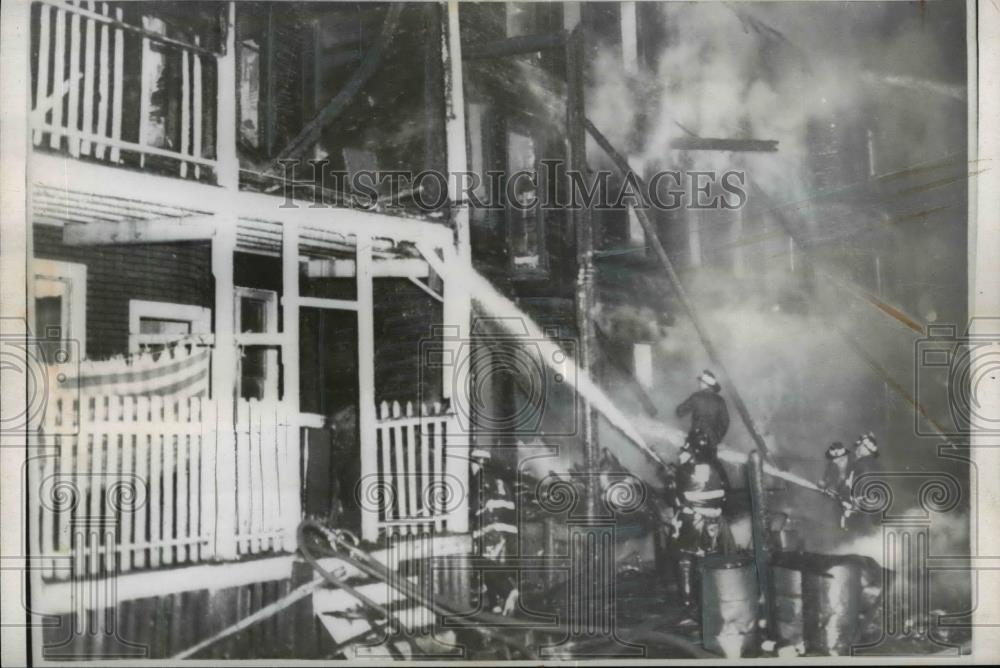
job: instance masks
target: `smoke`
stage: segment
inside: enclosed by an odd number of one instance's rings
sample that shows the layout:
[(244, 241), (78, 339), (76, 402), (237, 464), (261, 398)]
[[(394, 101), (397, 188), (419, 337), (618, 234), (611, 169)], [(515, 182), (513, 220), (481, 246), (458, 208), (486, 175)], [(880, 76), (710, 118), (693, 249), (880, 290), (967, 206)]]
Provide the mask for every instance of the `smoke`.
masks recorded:
[[(965, 82), (964, 55), (954, 37), (964, 37), (964, 13), (938, 6), (925, 10), (908, 3), (661, 3), (662, 47), (649, 71), (632, 77), (624, 72), (618, 48), (606, 48), (596, 57), (587, 113), (612, 141), (645, 163), (719, 170), (742, 165), (775, 192), (793, 198), (806, 192), (799, 169), (808, 154), (807, 129), (810, 122), (849, 123), (868, 109), (878, 108), (878, 125), (886, 129), (912, 127), (917, 115), (925, 128), (943, 130), (955, 125), (953, 113), (963, 111)], [(708, 137), (778, 139), (779, 154), (743, 154), (669, 151), (670, 141), (690, 133)], [(909, 163), (949, 153), (946, 133), (927, 132), (905, 143)], [(912, 103), (923, 100), (916, 115)]]
[[(814, 232), (833, 239), (855, 227), (878, 225), (885, 218), (872, 204), (848, 199), (821, 206), (810, 202), (810, 160), (816, 156), (809, 132), (859, 125), (861, 133), (871, 122), (889, 140), (918, 125), (924, 129), (889, 149), (894, 164), (907, 164), (954, 152), (957, 144), (950, 128), (964, 122), (964, 109), (956, 103), (964, 92), (964, 53), (955, 37), (964, 38), (964, 12), (934, 4), (926, 8), (909, 3), (658, 3), (659, 48), (639, 75), (624, 72), (619, 46), (605, 46), (592, 60), (587, 115), (641, 169), (746, 170), (750, 182), (764, 188), (776, 203), (807, 202), (794, 215)], [(754, 203), (741, 220), (719, 213), (697, 218), (702, 245), (709, 253), (741, 246), (747, 255), (742, 275), (727, 266), (703, 266), (684, 280), (736, 385), (740, 388), (760, 432), (788, 466), (799, 466), (808, 477), (820, 475), (823, 449), (834, 439), (851, 444), (860, 432), (885, 430), (887, 412), (897, 408), (869, 367), (831, 323), (852, 332), (842, 295), (816, 294), (803, 284), (802, 257), (789, 248), (784, 230)], [(654, 398), (659, 416), (676, 428), (687, 428), (671, 419), (674, 406), (695, 388), (694, 376), (710, 364), (699, 338), (683, 313), (674, 325), (654, 339)], [(691, 134), (707, 137), (772, 139), (780, 142), (777, 154), (671, 150), (670, 141)], [(656, 332), (649, 308), (616, 303), (607, 309), (619, 322), (618, 329)], [(898, 359), (906, 370), (914, 338), (901, 336), (889, 341), (867, 338), (868, 352), (874, 359)], [(742, 451), (754, 447), (744, 430), (734, 424), (726, 443)], [(642, 410), (633, 397), (618, 395), (616, 400), (637, 417)], [(594, 163), (605, 159), (596, 146), (587, 151)], [(863, 147), (852, 146), (859, 160), (868, 160)], [(882, 461), (895, 464), (891, 446)], [(915, 105), (908, 95), (928, 98)], [(751, 224), (756, 239), (746, 238)]]
[[(969, 553), (969, 513), (955, 513), (945, 517), (935, 517), (928, 529), (928, 540), (925, 545), (918, 537), (920, 529), (905, 528), (883, 532), (881, 527), (873, 532), (844, 541), (831, 547), (829, 553), (846, 555), (853, 554), (871, 558), (889, 573), (884, 582), (890, 586), (885, 593), (885, 599), (904, 627), (927, 628), (940, 624), (935, 615), (943, 613), (962, 613), (971, 609), (972, 593), (972, 572), (960, 569), (940, 569), (928, 568), (928, 555), (961, 555)], [(926, 512), (919, 508), (912, 508), (903, 515), (923, 518)], [(947, 630), (938, 628), (935, 635), (947, 637)]]

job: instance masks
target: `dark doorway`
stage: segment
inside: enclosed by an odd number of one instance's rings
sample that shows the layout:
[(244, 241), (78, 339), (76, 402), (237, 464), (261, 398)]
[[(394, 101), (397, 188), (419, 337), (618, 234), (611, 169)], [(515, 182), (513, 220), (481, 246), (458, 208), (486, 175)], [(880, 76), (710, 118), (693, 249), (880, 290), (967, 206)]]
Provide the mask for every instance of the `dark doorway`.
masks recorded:
[(357, 318), (354, 312), (327, 309), (301, 308), (300, 313), (300, 402), (301, 412), (322, 415), (325, 426), (305, 428), (302, 508), (307, 516), (335, 522), (338, 527), (360, 531), (360, 509), (355, 497), (355, 487), (361, 475), (357, 413), (358, 403)]

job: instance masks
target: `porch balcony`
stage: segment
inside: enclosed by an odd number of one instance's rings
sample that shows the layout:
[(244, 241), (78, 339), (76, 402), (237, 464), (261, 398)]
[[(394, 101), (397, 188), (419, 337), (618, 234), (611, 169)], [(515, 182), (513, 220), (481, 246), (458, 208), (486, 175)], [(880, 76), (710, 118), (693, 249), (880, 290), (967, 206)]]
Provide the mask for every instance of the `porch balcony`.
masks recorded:
[[(379, 168), (380, 162), (398, 169), (399, 155), (379, 156), (360, 137), (363, 133), (321, 119), (335, 101), (350, 99), (329, 82), (344, 80), (344, 66), (355, 67), (359, 50), (367, 46), (333, 6), (300, 9), (260, 18), (260, 8), (222, 2), (190, 2), (181, 9), (148, 4), (73, 0), (31, 0), (31, 134), (35, 156), (58, 156), (71, 170), (98, 164), (146, 177), (146, 188), (162, 187), (180, 195), (176, 182), (192, 182), (265, 193), (287, 200), (290, 181), (295, 195), (330, 206), (350, 206), (352, 188), (347, 184), (311, 171), (309, 164), (290, 169), (282, 160), (330, 159), (332, 170), (342, 166), (350, 174)], [(400, 102), (397, 93), (375, 116), (365, 103), (348, 113), (365, 115), (368, 133), (402, 125), (424, 124), (424, 156), (408, 167), (415, 173), (430, 168), (444, 172), (444, 121), (435, 111), (442, 100), (438, 82)], [(432, 211), (416, 206), (414, 189), (404, 186), (392, 205), (396, 214), (443, 223), (443, 201)], [(365, 24), (396, 23), (377, 7), (365, 13)], [(428, 55), (440, 60), (440, 49), (424, 47)], [(383, 211), (388, 196), (375, 187), (384, 198), (373, 205)], [(393, 69), (384, 61), (381, 70)]]
[(32, 141), (37, 151), (50, 151), (76, 159), (131, 168), (155, 174), (210, 183), (220, 183), (229, 156), (218, 132), (220, 108), (216, 101), (226, 70), (223, 44), (203, 44), (212, 34), (204, 29), (169, 35), (163, 19), (139, 14), (136, 9), (120, 3), (55, 0), (34, 0), (31, 13), (32, 57)]

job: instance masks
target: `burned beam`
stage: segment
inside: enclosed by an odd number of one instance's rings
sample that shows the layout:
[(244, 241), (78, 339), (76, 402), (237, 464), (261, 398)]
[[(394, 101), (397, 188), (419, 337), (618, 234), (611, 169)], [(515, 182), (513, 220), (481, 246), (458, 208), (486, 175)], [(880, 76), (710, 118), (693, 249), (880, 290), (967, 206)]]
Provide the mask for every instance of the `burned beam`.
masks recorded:
[(495, 58), (533, 53), (545, 50), (561, 48), (565, 46), (568, 34), (565, 30), (559, 32), (512, 37), (480, 44), (463, 43), (462, 48), (464, 60)]
[(704, 137), (684, 137), (675, 139), (670, 142), (670, 148), (678, 150), (698, 150), (744, 152), (777, 152), (778, 140), (744, 139), (710, 138)]
[(360, 67), (356, 70), (340, 89), (271, 162), (268, 172), (274, 172), (282, 160), (297, 159), (320, 138), (322, 131), (340, 116), (380, 67), (383, 58), (395, 36), (404, 5), (398, 3), (390, 5), (380, 31), (373, 45), (367, 52)]

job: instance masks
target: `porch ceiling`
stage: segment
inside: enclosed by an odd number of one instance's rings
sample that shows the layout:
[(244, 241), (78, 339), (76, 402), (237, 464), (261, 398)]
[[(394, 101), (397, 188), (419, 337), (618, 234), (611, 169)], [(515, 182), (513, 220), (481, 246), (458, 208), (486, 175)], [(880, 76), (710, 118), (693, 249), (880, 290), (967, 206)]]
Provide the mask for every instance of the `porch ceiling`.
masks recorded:
[(36, 184), (32, 193), (31, 207), (34, 222), (53, 225), (62, 225), (67, 222), (74, 223), (122, 223), (166, 219), (179, 219), (210, 214), (207, 210), (175, 205), (150, 202), (135, 198), (125, 198)]
[[(452, 247), (454, 240), (452, 227), (442, 222), (344, 208), (314, 207), (313, 202), (296, 200), (288, 201), (276, 196), (244, 191), (235, 191), (182, 179), (153, 176), (145, 173), (35, 152), (29, 164), (32, 184), (32, 222), (61, 226), (67, 223), (90, 224), (113, 228), (117, 225), (134, 226), (133, 243), (145, 235), (155, 238), (162, 229), (158, 222), (165, 221), (171, 227), (183, 222), (191, 222), (185, 231), (175, 232), (174, 236), (211, 234), (216, 224), (230, 224), (234, 218), (238, 221), (237, 246), (249, 252), (274, 253), (281, 251), (280, 236), (283, 224), (292, 223), (299, 227), (302, 253), (325, 257), (338, 252), (354, 253), (356, 235), (375, 238), (373, 253), (376, 257), (418, 257), (412, 246), (418, 241), (435, 248)], [(119, 232), (111, 228), (106, 235), (114, 238)]]
[[(65, 189), (36, 183), (33, 190), (32, 203), (33, 222), (41, 224), (63, 226), (67, 223), (101, 225), (161, 221), (172, 225), (196, 217), (212, 216), (212, 211), (118, 196)], [(282, 247), (282, 221), (240, 216), (237, 229), (237, 251), (278, 256)], [(308, 256), (319, 257), (354, 256), (357, 238), (351, 234), (312, 225), (303, 225), (300, 229), (300, 254)], [(419, 256), (412, 244), (396, 242), (388, 238), (375, 238), (373, 255), (378, 258), (414, 258)]]
[[(304, 225), (299, 228), (299, 254), (318, 258), (335, 257), (353, 258), (356, 251), (356, 237), (351, 234), (339, 232), (332, 229)], [(266, 255), (280, 255), (282, 244), (282, 222), (260, 218), (240, 217), (237, 229), (237, 250)], [(373, 242), (373, 256), (377, 258), (416, 258), (420, 255), (412, 245), (404, 242), (397, 242), (388, 238), (375, 238)]]

